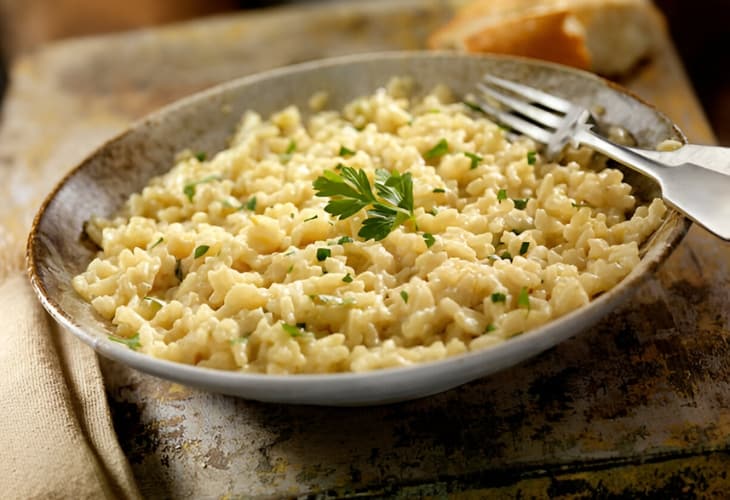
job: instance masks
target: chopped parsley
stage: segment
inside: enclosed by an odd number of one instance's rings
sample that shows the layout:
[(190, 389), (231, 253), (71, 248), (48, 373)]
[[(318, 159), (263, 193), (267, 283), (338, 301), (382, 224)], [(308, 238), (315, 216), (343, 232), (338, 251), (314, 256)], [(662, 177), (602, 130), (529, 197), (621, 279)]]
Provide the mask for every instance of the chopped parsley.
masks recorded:
[(141, 346), (139, 335), (139, 331), (131, 337), (127, 338), (113, 335), (109, 335), (108, 338), (113, 341), (126, 345), (129, 349), (136, 350)]
[(196, 193), (196, 187), (201, 184), (204, 184), (222, 180), (222, 177), (219, 175), (211, 175), (202, 179), (188, 183), (183, 187), (183, 192), (191, 203)]
[(527, 154), (527, 163), (530, 165), (535, 165), (537, 160), (537, 155), (536, 151), (529, 151)]
[(331, 256), (331, 249), (327, 248), (318, 248), (316, 252), (316, 257), (319, 262), (324, 261), (329, 257)]
[(448, 143), (444, 137), (438, 141), (438, 143), (425, 153), (424, 152), (423, 158), (428, 160), (440, 157), (444, 155), (449, 152)]
[(257, 199), (254, 195), (244, 205), (246, 209), (250, 211), (255, 211), (256, 209), (257, 203)]
[(313, 220), (318, 218), (318, 215), (316, 214), (303, 220), (303, 222), (305, 222)]
[(512, 256), (509, 251), (504, 251), (500, 256), (501, 259), (506, 260), (512, 260)]
[(353, 241), (353, 239), (351, 237), (347, 236), (343, 236), (337, 240), (337, 244), (342, 245), (343, 245), (346, 243), (352, 243)]
[(467, 101), (463, 101), (463, 104), (473, 111), (485, 114), (484, 110), (477, 104), (473, 102)]
[(499, 191), (498, 189), (497, 198), (498, 202), (500, 202), (507, 199), (507, 193), (506, 189), (500, 189)]
[(339, 156), (343, 157), (347, 157), (355, 155), (356, 153), (355, 151), (351, 150), (344, 146), (341, 146), (338, 155)]
[(530, 243), (526, 241), (524, 242), (522, 242), (519, 251), (519, 255), (525, 255), (529, 249)]
[(505, 303), (506, 301), (506, 295), (502, 293), (498, 292), (492, 293), (491, 298), (491, 299), (493, 303), (498, 303), (500, 302)]
[(201, 245), (197, 247), (196, 247), (194, 251), (194, 258), (196, 259), (201, 257), (206, 254), (210, 247), (207, 245)]
[(400, 295), (402, 299), (406, 304), (408, 303), (409, 295), (406, 291), (404, 291), (404, 290), (400, 292)]
[(497, 329), (495, 325), (491, 323), (486, 326), (484, 334), (485, 333), (489, 333), (494, 331)]
[(346, 283), (350, 283), (353, 281), (353, 277), (349, 274), (351, 273), (347, 273), (342, 279), (342, 281)]
[(295, 152), (297, 148), (297, 142), (292, 139), (289, 144), (285, 152), (285, 154), (291, 154)]
[(303, 336), (305, 332), (302, 331), (303, 327), (300, 328), (299, 324), (293, 325), (286, 323), (281, 324), (283, 331), (288, 334), (292, 337), (299, 337)]
[(159, 309), (165, 306), (164, 302), (154, 297), (148, 296), (146, 296), (142, 299), (149, 302), (155, 306), (156, 306), (156, 309)]
[(195, 153), (195, 157), (199, 162), (203, 162), (206, 160), (207, 156), (206, 152), (202, 151)]
[(526, 199), (513, 199), (514, 204), (516, 209), (522, 210), (526, 208), (529, 198), (524, 198)]
[(424, 233), (423, 236), (424, 241), (428, 249), (429, 248), (435, 243), (435, 237), (430, 233)]
[(407, 221), (415, 221), (413, 210), (413, 181), (410, 173), (401, 174), (397, 171), (389, 172), (383, 169), (376, 170), (374, 186), (377, 196), (373, 193), (373, 189), (365, 172), (361, 169), (356, 169), (340, 164), (339, 172), (327, 170), (312, 183), (318, 197), (331, 197), (324, 210), (340, 219), (348, 218), (367, 207), (367, 217), (357, 235), (366, 240), (373, 239), (377, 241), (381, 240), (397, 227)]
[(158, 240), (149, 247), (148, 246), (148, 250), (150, 250), (156, 247), (161, 244), (164, 240), (163, 236), (162, 238), (161, 236)]
[(527, 287), (523, 286), (520, 291), (518, 297), (517, 303), (519, 308), (526, 308), (529, 312), (530, 306), (529, 293)]
[(175, 277), (181, 282), (183, 281), (183, 277), (182, 264), (180, 259), (176, 259), (176, 262), (174, 272)]
[(288, 274), (292, 272), (294, 268), (294, 264), (290, 264), (290, 265), (287, 270), (286, 273)]
[(433, 189), (432, 193), (445, 193), (445, 189), (441, 188), (437, 188)]
[(464, 152), (464, 155), (468, 157), (471, 160), (470, 169), (476, 169), (479, 164), (483, 159), (482, 157), (476, 154), (468, 152)]

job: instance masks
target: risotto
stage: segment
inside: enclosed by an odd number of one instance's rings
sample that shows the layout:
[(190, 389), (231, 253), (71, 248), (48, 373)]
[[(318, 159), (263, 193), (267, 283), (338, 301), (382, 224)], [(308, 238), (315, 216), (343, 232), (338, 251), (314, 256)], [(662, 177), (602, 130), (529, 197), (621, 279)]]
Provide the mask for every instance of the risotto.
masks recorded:
[(129, 198), (120, 214), (112, 219), (92, 218), (85, 229), (101, 250), (85, 271), (73, 279), (73, 288), (116, 329), (112, 339), (157, 358), (221, 369), (278, 374), (363, 371), (432, 361), (495, 345), (587, 304), (592, 298), (616, 285), (639, 261), (639, 246), (659, 225), (667, 209), (659, 198), (640, 206), (619, 170), (607, 167), (587, 149), (569, 151), (560, 163), (545, 162), (529, 139), (513, 136), (440, 88), (421, 98), (411, 97), (408, 79), (395, 79), (384, 88), (353, 101), (339, 111), (324, 111), (326, 95), (316, 95), (309, 104), (316, 107), (305, 121), (296, 107), (288, 107), (265, 119), (253, 111), (246, 112), (227, 149), (209, 158), (202, 152), (183, 152), (172, 169)]

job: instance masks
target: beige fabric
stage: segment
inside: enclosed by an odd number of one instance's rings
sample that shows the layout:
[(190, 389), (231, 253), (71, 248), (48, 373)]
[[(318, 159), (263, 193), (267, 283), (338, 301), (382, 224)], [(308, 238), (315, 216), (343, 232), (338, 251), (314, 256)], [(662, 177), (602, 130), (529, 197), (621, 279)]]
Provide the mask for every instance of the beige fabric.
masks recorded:
[(5, 498), (140, 498), (128, 464), (120, 448), (112, 426), (97, 358), (94, 352), (69, 333), (61, 330), (46, 314), (37, 301), (24, 274), (16, 269), (0, 280), (0, 367), (2, 373), (0, 381), (0, 497)]

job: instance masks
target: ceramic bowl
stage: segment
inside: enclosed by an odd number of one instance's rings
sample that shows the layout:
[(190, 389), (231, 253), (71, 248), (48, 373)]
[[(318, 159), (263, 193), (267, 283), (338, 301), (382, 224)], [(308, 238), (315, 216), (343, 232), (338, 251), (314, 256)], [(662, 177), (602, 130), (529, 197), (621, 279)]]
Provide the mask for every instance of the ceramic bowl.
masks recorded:
[[(125, 132), (97, 149), (59, 183), (40, 209), (28, 240), (27, 257), (31, 283), (44, 307), (63, 326), (101, 354), (142, 371), (183, 384), (250, 399), (284, 403), (328, 405), (368, 405), (407, 400), (438, 393), (521, 362), (592, 326), (634, 290), (638, 282), (662, 261), (687, 230), (689, 221), (671, 210), (661, 226), (643, 247), (641, 262), (619, 285), (584, 307), (543, 326), (491, 348), (420, 365), (362, 373), (278, 376), (220, 371), (155, 359), (108, 339), (112, 326), (98, 316), (71, 288), (71, 278), (83, 270), (94, 256), (94, 249), (84, 245), (81, 237), (83, 224), (92, 214), (106, 216), (116, 213), (128, 196), (142, 188), (151, 177), (161, 174), (173, 165), (175, 154), (186, 148), (212, 153), (224, 148), (242, 113), (249, 108), (266, 115), (291, 103), (308, 110), (307, 99), (320, 89), (329, 92), (329, 105), (336, 109), (356, 96), (368, 94), (384, 84), (393, 76), (412, 76), (423, 91), (439, 83), (447, 84), (458, 96), (471, 92), (483, 74), (489, 73), (541, 88), (591, 108), (599, 106), (606, 111), (598, 117), (598, 125), (617, 124), (631, 133), (641, 147), (651, 148), (665, 138), (684, 139), (681, 133), (665, 116), (620, 89), (591, 74), (551, 64), (516, 58), (475, 56), (454, 53), (408, 52), (360, 55), (303, 64), (246, 77), (184, 99), (136, 123)], [(650, 197), (656, 194), (653, 184), (640, 182), (640, 196)]]

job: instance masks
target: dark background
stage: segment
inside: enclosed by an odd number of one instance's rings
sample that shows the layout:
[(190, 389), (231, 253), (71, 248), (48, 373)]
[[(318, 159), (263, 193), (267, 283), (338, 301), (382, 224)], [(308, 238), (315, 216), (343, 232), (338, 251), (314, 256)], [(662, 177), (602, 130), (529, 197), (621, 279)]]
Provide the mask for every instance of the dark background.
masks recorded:
[[(287, 3), (281, 0), (124, 0), (120, 2), (113, 0), (0, 0), (0, 53), (2, 57), (2, 73), (0, 77), (0, 89), (5, 87), (8, 63), (18, 54), (32, 50), (54, 39), (137, 28), (143, 26), (157, 25), (200, 16), (247, 9), (265, 8)], [(730, 147), (730, 0), (654, 0), (667, 17), (673, 39), (720, 143)]]

